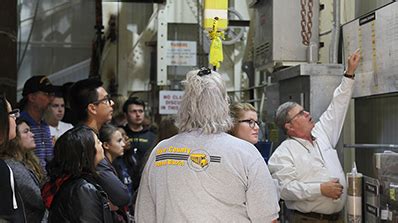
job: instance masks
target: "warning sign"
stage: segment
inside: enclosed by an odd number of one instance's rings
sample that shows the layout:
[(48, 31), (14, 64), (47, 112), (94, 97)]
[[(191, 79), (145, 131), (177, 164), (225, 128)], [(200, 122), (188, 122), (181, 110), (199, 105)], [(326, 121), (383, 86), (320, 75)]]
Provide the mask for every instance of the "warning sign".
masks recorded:
[(196, 61), (197, 56), (196, 43), (195, 41), (168, 41), (167, 53), (166, 60), (166, 64), (172, 66), (196, 66), (197, 64), (197, 59)]

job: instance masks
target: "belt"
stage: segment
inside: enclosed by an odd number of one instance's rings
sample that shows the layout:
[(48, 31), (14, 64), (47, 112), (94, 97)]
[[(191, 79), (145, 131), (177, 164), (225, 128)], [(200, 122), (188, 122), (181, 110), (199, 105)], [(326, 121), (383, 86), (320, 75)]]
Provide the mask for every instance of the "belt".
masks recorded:
[(314, 212), (304, 213), (300, 212), (296, 210), (294, 210), (295, 213), (308, 217), (317, 219), (322, 220), (336, 221), (337, 220), (340, 218), (340, 212), (339, 212), (332, 214), (322, 214)]

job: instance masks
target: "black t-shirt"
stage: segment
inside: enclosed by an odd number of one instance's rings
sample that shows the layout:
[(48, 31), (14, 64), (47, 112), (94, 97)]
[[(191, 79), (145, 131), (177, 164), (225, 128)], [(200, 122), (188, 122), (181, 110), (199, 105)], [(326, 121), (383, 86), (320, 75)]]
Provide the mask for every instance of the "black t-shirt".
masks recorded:
[(156, 136), (153, 132), (148, 129), (144, 129), (138, 132), (133, 131), (126, 125), (124, 128), (131, 144), (131, 149), (135, 152), (138, 162), (142, 162), (144, 157), (146, 153), (154, 147), (154, 144), (156, 140)]
[(123, 158), (128, 169), (129, 174), (130, 174), (133, 186), (133, 190), (136, 190), (138, 188), (142, 171), (146, 161), (147, 156), (155, 145), (156, 141), (156, 134), (149, 129), (145, 128), (138, 132), (132, 131), (127, 124), (124, 128), (131, 144), (130, 149), (124, 153)]

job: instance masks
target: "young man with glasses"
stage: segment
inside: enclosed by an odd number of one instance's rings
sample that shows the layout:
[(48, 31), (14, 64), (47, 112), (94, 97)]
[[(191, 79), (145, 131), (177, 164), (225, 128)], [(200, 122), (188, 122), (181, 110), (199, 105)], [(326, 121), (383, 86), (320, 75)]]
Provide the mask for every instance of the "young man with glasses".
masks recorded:
[(52, 159), (53, 155), (53, 144), (51, 138), (50, 130), (49, 126), (44, 119), (44, 114), (53, 98), (54, 87), (46, 76), (41, 75), (39, 76), (34, 76), (30, 78), (26, 81), (24, 85), (22, 94), (23, 98), (21, 100), (18, 104), (18, 106), (21, 110), (21, 117), (28, 122), (28, 124), (31, 128), (31, 130), (34, 135), (34, 139), (36, 144), (36, 148), (34, 151), (38, 158), (42, 167), (45, 168), (46, 162)]
[(307, 221), (316, 222), (344, 222), (340, 213), (346, 203), (347, 187), (344, 173), (336, 152), (334, 148), (338, 141), (351, 97), (354, 84), (354, 73), (360, 61), (360, 53), (357, 49), (348, 59), (348, 65), (341, 83), (334, 92), (332, 101), (327, 109), (321, 116), (320, 121), (315, 124), (309, 112), (305, 111), (303, 107), (294, 102), (287, 102), (283, 104), (277, 109), (276, 114), (275, 122), (285, 133), (288, 137), (275, 151), (272, 155), (268, 163), (270, 171), (273, 177), (279, 181), (281, 197), (286, 203), (287, 208), (293, 211), (289, 218), (289, 222), (295, 223)]
[(113, 104), (114, 104), (106, 90), (102, 87), (103, 83), (99, 80), (95, 78), (91, 78), (87, 79), (81, 80), (71, 86), (70, 95), (70, 103), (72, 112), (74, 117), (78, 123), (83, 124), (93, 129), (97, 134), (102, 125), (108, 122), (112, 119), (113, 107), (112, 109)]
[[(70, 100), (71, 110), (80, 125), (85, 125), (91, 128), (98, 134), (102, 126), (106, 123), (110, 122), (112, 118), (113, 108), (114, 103), (105, 89), (102, 82), (95, 78), (90, 78), (88, 79), (80, 80), (71, 86), (70, 95)], [(115, 174), (111, 165), (104, 159), (97, 165), (96, 169), (98, 173), (98, 183), (108, 195), (111, 205), (111, 210), (115, 211), (129, 203), (130, 199), (127, 188), (119, 179)]]

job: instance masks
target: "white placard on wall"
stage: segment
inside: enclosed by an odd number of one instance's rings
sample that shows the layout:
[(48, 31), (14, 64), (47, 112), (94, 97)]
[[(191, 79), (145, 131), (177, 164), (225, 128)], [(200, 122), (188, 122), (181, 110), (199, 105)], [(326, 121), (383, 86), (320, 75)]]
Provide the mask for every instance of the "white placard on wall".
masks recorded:
[(159, 91), (159, 114), (177, 114), (181, 101), (183, 95), (183, 91)]
[(166, 64), (172, 66), (197, 66), (197, 45), (195, 41), (167, 41), (167, 45), (168, 43), (167, 49)]

